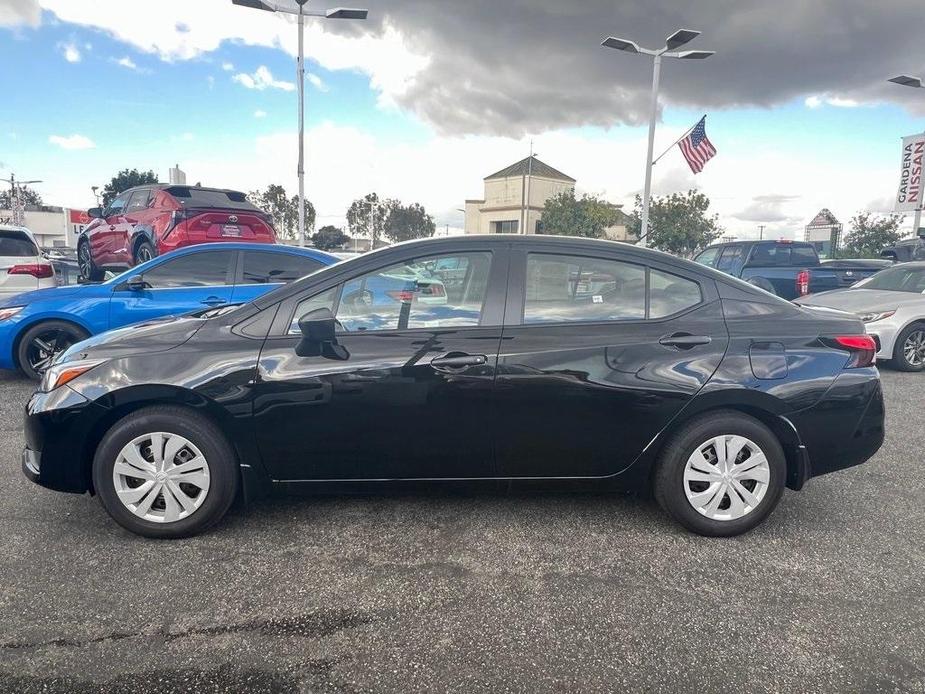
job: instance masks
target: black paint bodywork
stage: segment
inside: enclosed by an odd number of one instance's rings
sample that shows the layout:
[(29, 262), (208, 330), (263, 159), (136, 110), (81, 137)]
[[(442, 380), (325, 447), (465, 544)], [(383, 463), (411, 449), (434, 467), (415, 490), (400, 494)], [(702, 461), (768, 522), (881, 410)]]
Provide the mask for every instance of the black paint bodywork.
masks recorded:
[[(882, 445), (884, 412), (878, 372), (874, 367), (847, 369), (848, 353), (828, 346), (819, 338), (863, 334), (863, 324), (847, 314), (800, 308), (714, 270), (661, 253), (616, 243), (552, 237), (473, 236), (402, 244), (324, 269), (218, 318), (181, 317), (110, 332), (74, 346), (64, 359), (109, 359), (66, 386), (33, 395), (27, 407), (24, 470), (31, 479), (49, 488), (71, 492), (91, 492), (90, 467), (99, 440), (113, 423), (141, 407), (158, 404), (184, 405), (213, 419), (235, 446), (247, 498), (268, 491), (361, 491), (388, 482), (469, 480), (493, 485), (569, 479), (593, 485), (646, 485), (663, 441), (683, 422), (710, 409), (733, 408), (759, 418), (777, 434), (788, 457), (788, 486), (798, 490), (810, 477), (864, 462)], [(481, 325), (469, 327), (339, 333), (337, 354), (305, 352), (299, 336), (287, 334), (297, 302), (369, 271), (429, 254), (490, 251), (492, 262)], [(699, 282), (704, 300), (691, 309), (660, 320), (522, 325), (526, 252), (574, 254), (634, 262)], [(484, 363), (462, 368), (442, 368), (433, 359), (456, 353), (485, 355)], [(696, 336), (699, 344), (676, 346), (659, 341), (671, 336)]]

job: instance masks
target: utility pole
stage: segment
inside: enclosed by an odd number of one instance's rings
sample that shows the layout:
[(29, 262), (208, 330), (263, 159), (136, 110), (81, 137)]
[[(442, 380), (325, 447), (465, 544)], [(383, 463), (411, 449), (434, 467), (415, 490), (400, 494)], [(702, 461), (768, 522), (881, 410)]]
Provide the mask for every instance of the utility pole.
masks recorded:
[(759, 240), (763, 240), (763, 234), (765, 229), (765, 225), (759, 225), (759, 231), (760, 233)]
[(0, 179), (0, 181), (9, 183), (11, 192), (10, 199), (10, 203), (12, 215), (12, 223), (17, 226), (24, 226), (25, 222), (25, 202), (21, 199), (20, 194), (22, 186), (43, 182), (40, 180), (16, 181), (15, 174), (11, 172), (9, 179)]

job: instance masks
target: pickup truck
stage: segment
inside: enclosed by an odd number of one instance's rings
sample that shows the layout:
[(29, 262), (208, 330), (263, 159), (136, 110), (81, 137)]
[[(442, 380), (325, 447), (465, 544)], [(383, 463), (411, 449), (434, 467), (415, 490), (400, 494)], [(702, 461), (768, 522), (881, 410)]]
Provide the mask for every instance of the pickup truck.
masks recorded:
[(821, 264), (815, 248), (811, 243), (782, 240), (778, 241), (755, 240), (715, 244), (706, 248), (695, 257), (694, 261), (739, 278), (783, 298), (791, 300), (808, 294), (837, 289), (844, 286), (845, 268), (827, 268)]

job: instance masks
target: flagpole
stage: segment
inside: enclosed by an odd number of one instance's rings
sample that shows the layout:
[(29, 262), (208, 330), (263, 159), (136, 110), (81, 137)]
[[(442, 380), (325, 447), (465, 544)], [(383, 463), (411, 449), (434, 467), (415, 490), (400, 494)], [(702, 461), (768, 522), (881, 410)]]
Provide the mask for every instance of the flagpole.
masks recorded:
[[(701, 121), (698, 121), (694, 126), (692, 126), (680, 137), (652, 162), (653, 166), (670, 151), (673, 147), (677, 145), (686, 137), (692, 132)], [(707, 118), (705, 113), (701, 120)]]

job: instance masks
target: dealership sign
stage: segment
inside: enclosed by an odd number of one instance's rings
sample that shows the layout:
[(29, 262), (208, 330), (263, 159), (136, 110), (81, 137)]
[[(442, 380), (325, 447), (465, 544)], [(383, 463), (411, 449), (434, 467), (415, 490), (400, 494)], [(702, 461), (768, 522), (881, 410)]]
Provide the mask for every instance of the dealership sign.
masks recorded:
[(922, 174), (923, 158), (925, 158), (925, 134), (919, 134), (903, 138), (903, 148), (900, 185), (896, 200), (895, 210), (900, 212), (917, 210), (922, 208)]

